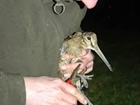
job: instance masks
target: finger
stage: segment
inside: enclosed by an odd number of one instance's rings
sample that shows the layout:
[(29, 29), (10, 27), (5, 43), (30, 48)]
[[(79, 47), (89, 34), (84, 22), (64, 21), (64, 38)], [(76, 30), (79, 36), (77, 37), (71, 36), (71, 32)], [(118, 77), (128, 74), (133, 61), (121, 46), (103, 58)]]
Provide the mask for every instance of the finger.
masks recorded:
[(60, 102), (61, 103), (66, 103), (63, 105), (70, 105), (68, 104), (72, 105), (76, 105), (77, 101), (77, 98), (68, 91), (72, 90), (70, 89), (73, 88), (71, 89), (76, 88), (63, 81), (59, 78), (55, 78), (57, 79), (54, 81), (58, 88), (57, 87), (55, 92), (58, 92), (56, 93), (60, 95), (55, 96), (58, 98), (56, 98), (57, 104), (55, 105), (59, 105), (58, 102), (59, 100)]
[(76, 105), (78, 103), (73, 104), (66, 101), (64, 101), (62, 100), (60, 105)]
[[(79, 73), (81, 73), (84, 69), (85, 71), (85, 75), (86, 74), (92, 71), (93, 70), (93, 66), (94, 62), (92, 61), (90, 62), (86, 65), (81, 65), (81, 67), (78, 72)], [(85, 70), (85, 69), (86, 69), (87, 70)]]
[(88, 58), (84, 58), (82, 61), (80, 69), (84, 69), (85, 67), (88, 68), (91, 66), (93, 66), (93, 59), (89, 58), (88, 60)]
[(93, 61), (87, 64), (87, 69), (85, 73), (86, 74), (92, 71), (93, 69), (94, 62)]
[[(61, 93), (61, 97), (57, 97), (57, 99), (55, 101), (52, 101), (52, 102), (51, 101), (49, 105), (76, 105), (77, 102), (77, 100), (75, 99), (76, 100), (75, 103), (73, 102), (74, 100), (70, 102), (68, 101), (69, 100), (67, 96), (65, 97)], [(64, 98), (61, 98), (61, 97), (64, 97)], [(64, 99), (64, 98), (66, 98)], [(60, 96), (60, 95), (59, 95)], [(45, 105), (46, 105), (46, 104)]]
[(65, 83), (63, 83), (63, 89), (65, 89), (65, 91), (76, 97), (77, 100), (83, 104), (87, 104), (87, 102), (85, 98), (82, 94), (82, 93), (79, 92), (76, 88), (69, 84)]
[[(84, 50), (83, 55), (82, 59), (83, 57), (83, 59), (86, 58), (93, 60), (94, 58), (94, 54), (90, 51), (92, 50), (88, 50), (86, 53)], [(85, 54), (85, 55), (84, 56), (84, 54)]]
[(83, 66), (89, 67), (87, 65), (91, 62), (95, 61), (94, 60), (94, 56), (92, 52), (91, 51), (90, 49), (87, 54), (84, 56), (83, 56), (82, 60)]
[(83, 50), (81, 55), (79, 56), (84, 56), (88, 54), (91, 50), (87, 49), (85, 50)]
[[(77, 104), (77, 99), (75, 97), (64, 90), (63, 89), (64, 94), (62, 98), (63, 101), (70, 104), (75, 105)], [(66, 105), (66, 104), (65, 103), (65, 105)]]
[(73, 70), (77, 67), (79, 63), (74, 63), (70, 64), (66, 64), (59, 67), (63, 70)]
[[(64, 73), (64, 77), (67, 78), (69, 78), (71, 75), (73, 71), (74, 69), (75, 71), (75, 69), (78, 65), (80, 63), (76, 63), (72, 64), (67, 64), (60, 67), (62, 67), (61, 70), (65, 70), (67, 71)], [(79, 70), (81, 69), (80, 67)], [(62, 68), (63, 68), (64, 69), (62, 69)]]

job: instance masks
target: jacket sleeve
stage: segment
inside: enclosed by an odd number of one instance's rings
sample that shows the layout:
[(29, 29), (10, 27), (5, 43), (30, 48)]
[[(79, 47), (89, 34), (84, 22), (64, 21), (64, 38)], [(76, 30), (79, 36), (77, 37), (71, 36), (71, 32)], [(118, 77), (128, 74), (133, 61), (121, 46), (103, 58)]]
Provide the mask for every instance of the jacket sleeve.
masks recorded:
[(4, 72), (0, 70), (0, 105), (25, 105), (25, 98), (26, 94), (25, 93), (24, 82), (23, 77), (17, 74), (13, 74), (5, 73)]

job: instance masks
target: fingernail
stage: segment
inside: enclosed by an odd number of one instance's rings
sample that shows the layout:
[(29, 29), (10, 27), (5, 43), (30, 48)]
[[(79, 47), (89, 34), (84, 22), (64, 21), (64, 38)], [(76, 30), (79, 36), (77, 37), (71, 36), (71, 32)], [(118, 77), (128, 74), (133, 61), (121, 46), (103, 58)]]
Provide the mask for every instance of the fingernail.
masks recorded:
[(66, 70), (66, 66), (62, 66), (60, 67), (62, 70)]
[(84, 105), (87, 105), (87, 100), (84, 100)]
[(64, 77), (69, 78), (70, 76), (70, 74), (64, 74)]

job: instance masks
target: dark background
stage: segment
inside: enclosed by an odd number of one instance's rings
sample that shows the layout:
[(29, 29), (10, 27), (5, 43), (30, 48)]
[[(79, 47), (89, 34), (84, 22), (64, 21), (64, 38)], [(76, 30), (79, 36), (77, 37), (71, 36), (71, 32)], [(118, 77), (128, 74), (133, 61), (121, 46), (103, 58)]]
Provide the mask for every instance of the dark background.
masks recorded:
[[(137, 29), (137, 31), (140, 27), (140, 6), (138, 2), (139, 1), (133, 0), (98, 0), (97, 4), (93, 9), (89, 10), (88, 10), (85, 20), (90, 23), (88, 24), (90, 28), (97, 26), (111, 28), (130, 28)], [(85, 28), (88, 30), (90, 29)]]
[(86, 15), (83, 21), (81, 26), (84, 31), (92, 31), (96, 33), (97, 35), (98, 40), (98, 44), (100, 48), (112, 66), (114, 72), (110, 72), (106, 66), (98, 56), (95, 52), (93, 52), (95, 56), (94, 63), (94, 68), (92, 74), (94, 74), (93, 80), (89, 82), (90, 87), (89, 88), (87, 96), (88, 96), (90, 100), (95, 104), (93, 105), (140, 105), (140, 37), (139, 39), (140, 33), (140, 6), (137, 0), (98, 0), (98, 2), (95, 8), (88, 10)]

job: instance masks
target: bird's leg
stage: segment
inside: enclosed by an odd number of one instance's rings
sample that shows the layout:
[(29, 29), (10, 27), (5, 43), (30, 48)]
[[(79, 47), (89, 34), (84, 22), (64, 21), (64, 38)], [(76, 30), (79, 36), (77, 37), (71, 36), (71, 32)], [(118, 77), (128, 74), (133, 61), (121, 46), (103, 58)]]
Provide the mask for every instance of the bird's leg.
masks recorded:
[(78, 72), (76, 76), (80, 78), (80, 81), (77, 81), (76, 84), (78, 90), (83, 94), (87, 101), (87, 105), (93, 105), (90, 101), (82, 91), (83, 88), (85, 88), (83, 87), (88, 88), (88, 84), (87, 80), (92, 80), (93, 75), (85, 75), (85, 73), (87, 69), (86, 67), (84, 70), (79, 73)]
[(87, 105), (93, 105), (87, 97), (83, 94), (87, 101)]
[(82, 88), (88, 86), (88, 84), (87, 80), (88, 80), (93, 76), (87, 76), (89, 77), (83, 76), (86, 70), (83, 72), (82, 73), (82, 74), (77, 73), (77, 72), (79, 69), (81, 64), (79, 64), (75, 69), (72, 74), (70, 78), (65, 81), (66, 82), (74, 86), (78, 89), (79, 92), (83, 94), (87, 101), (87, 105), (93, 105), (90, 101), (85, 95), (82, 91)]
[(79, 77), (80, 77), (81, 83), (82, 84), (81, 88), (86, 87), (84, 88), (88, 88), (88, 84), (87, 80), (92, 80), (92, 77), (95, 75), (86, 75), (85, 73), (87, 70), (87, 68), (83, 69), (79, 74), (76, 75)]
[(80, 81), (77, 81), (76, 86), (79, 92), (82, 93), (87, 101), (87, 105), (93, 105), (91, 102), (84, 93), (83, 93), (80, 85), (81, 85)]
[(84, 95), (84, 97), (85, 97), (87, 101), (87, 105), (93, 105), (88, 98)]

